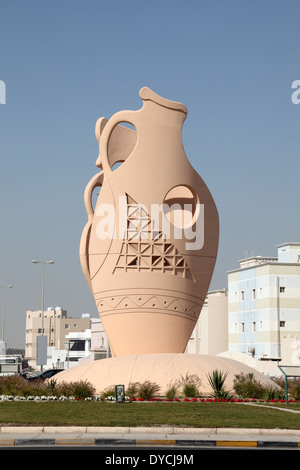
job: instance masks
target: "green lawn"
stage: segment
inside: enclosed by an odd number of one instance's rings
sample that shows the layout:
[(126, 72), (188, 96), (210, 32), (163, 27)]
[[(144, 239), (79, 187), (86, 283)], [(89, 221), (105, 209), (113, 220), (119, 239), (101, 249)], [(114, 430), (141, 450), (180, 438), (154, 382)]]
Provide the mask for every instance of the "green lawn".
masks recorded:
[(300, 412), (300, 403), (298, 400), (297, 402), (289, 403), (288, 405), (284, 402), (263, 402), (261, 403), (257, 402), (258, 406), (260, 404), (265, 406), (276, 407), (284, 409), (289, 409)]
[[(73, 402), (63, 401), (61, 402), (0, 402), (0, 425), (23, 425), (66, 426), (70, 425), (85, 426), (160, 426), (201, 427), (205, 428), (218, 427), (300, 429), (300, 414), (289, 413), (271, 408), (241, 404), (229, 403), (131, 403), (120, 404), (103, 402), (89, 402), (83, 401)], [(293, 409), (293, 405), (286, 405), (289, 409)]]

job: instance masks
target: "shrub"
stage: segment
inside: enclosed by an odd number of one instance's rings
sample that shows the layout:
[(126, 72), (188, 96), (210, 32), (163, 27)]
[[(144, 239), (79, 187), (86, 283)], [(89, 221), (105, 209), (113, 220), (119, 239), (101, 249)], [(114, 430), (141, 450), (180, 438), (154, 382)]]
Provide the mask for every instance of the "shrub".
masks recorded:
[(33, 382), (29, 382), (24, 379), (25, 383), (19, 394), (21, 396), (29, 396), (27, 395), (36, 396), (47, 396), (50, 394), (49, 390), (47, 386), (42, 380), (38, 380)]
[(270, 386), (266, 388), (265, 391), (263, 398), (266, 400), (279, 400), (284, 398), (285, 397), (285, 393), (284, 390), (278, 390), (273, 387)]
[(182, 391), (184, 396), (187, 397), (196, 397), (200, 395), (199, 388), (201, 384), (201, 379), (195, 374), (190, 375), (188, 372), (184, 378), (182, 375), (178, 383), (182, 386)]
[(174, 399), (177, 393), (177, 387), (174, 385), (170, 385), (165, 394), (166, 398), (172, 400)]
[(181, 385), (181, 381), (179, 380), (174, 380), (176, 381), (172, 381), (168, 384), (167, 389), (165, 393), (165, 397), (170, 400), (173, 400), (179, 393), (179, 389)]
[(0, 394), (3, 395), (17, 396), (25, 385), (25, 381), (22, 377), (15, 375), (17, 376), (5, 376), (1, 377), (0, 382)]
[(289, 394), (293, 400), (300, 400), (300, 380), (297, 378), (293, 378), (288, 381), (288, 390)]
[(45, 383), (47, 384), (47, 388), (50, 394), (50, 395), (54, 395), (55, 393), (56, 385), (56, 381), (54, 379), (50, 379)]
[(186, 397), (195, 397), (199, 396), (199, 391), (197, 385), (193, 383), (185, 383), (183, 386), (183, 395)]
[(95, 393), (95, 389), (92, 384), (86, 381), (66, 382), (62, 382), (58, 384), (55, 383), (55, 380), (48, 383), (49, 394), (51, 390), (51, 395), (54, 395), (58, 397), (73, 397), (81, 399), (86, 398), (93, 397)]
[(138, 385), (138, 390), (137, 394), (139, 398), (148, 400), (159, 392), (160, 388), (160, 386), (156, 383), (151, 382), (146, 380)]
[(101, 392), (101, 396), (104, 398), (111, 397), (115, 397), (115, 388), (114, 386), (110, 386), (108, 387)]
[(208, 380), (213, 390), (213, 392), (212, 396), (218, 399), (223, 399), (227, 400), (230, 399), (230, 392), (224, 389), (224, 384), (228, 374), (228, 372), (224, 373), (220, 371), (216, 370), (215, 370), (210, 374), (208, 374)]
[(11, 376), (5, 376), (0, 378), (0, 395), (7, 395), (15, 397), (17, 396), (21, 396), (25, 397), (30, 396), (49, 395), (49, 392), (46, 385), (42, 381), (38, 380), (33, 382), (29, 382), (22, 377), (17, 375)]
[(132, 397), (137, 395), (139, 387), (140, 384), (137, 382), (130, 382), (127, 387), (126, 390), (125, 394), (128, 396)]
[(233, 386), (235, 393), (239, 396), (243, 398), (254, 398), (258, 399), (263, 398), (266, 393), (266, 388), (259, 382), (255, 379), (253, 373), (246, 374), (242, 373), (236, 375), (233, 382)]
[(73, 391), (72, 395), (75, 397), (80, 399), (89, 398), (93, 397), (95, 393), (95, 389), (93, 385), (90, 382), (86, 381), (76, 381), (78, 382), (73, 382), (72, 387)]
[(54, 380), (48, 381), (37, 380), (33, 381), (28, 381), (22, 377), (17, 375), (13, 375), (15, 376), (0, 377), (0, 394), (15, 397), (31, 397), (56, 395), (57, 397), (62, 396), (68, 397), (72, 396), (80, 398), (86, 398), (94, 396), (95, 390), (93, 386), (89, 382), (83, 381), (73, 382), (69, 383), (63, 382), (57, 385)]
[(58, 397), (63, 396), (68, 397), (73, 396), (73, 384), (71, 383), (66, 382), (62, 382), (58, 384), (56, 384), (55, 380), (53, 381), (51, 381), (51, 385), (50, 386), (51, 390), (51, 394), (58, 396)]

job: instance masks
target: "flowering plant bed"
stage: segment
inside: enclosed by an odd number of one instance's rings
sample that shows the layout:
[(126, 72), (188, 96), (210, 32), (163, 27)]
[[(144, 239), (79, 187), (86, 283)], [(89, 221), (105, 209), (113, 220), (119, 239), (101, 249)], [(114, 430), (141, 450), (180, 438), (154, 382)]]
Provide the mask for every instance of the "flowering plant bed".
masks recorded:
[[(231, 398), (227, 400), (226, 399), (193, 397), (189, 398), (173, 398), (175, 399), (160, 397), (152, 397), (148, 399), (132, 397), (125, 397), (125, 402), (131, 403), (132, 402), (149, 402), (182, 403), (286, 403), (285, 399), (276, 400), (276, 399), (254, 399)], [(116, 401), (114, 396), (109, 396), (105, 398), (100, 395), (96, 395), (92, 397), (81, 398), (74, 396), (55, 396), (51, 395), (47, 396), (43, 395), (31, 396), (0, 395), (0, 401), (19, 401), (17, 402), (28, 401), (42, 402), (51, 401), (87, 401), (116, 402)], [(289, 399), (288, 403), (300, 403), (300, 401)]]
[[(229, 403), (286, 403), (286, 399), (275, 400), (277, 399), (267, 399), (265, 400), (252, 398), (254, 399), (231, 398), (227, 400), (226, 399), (210, 398), (194, 398), (196, 397), (188, 398), (175, 398), (173, 399), (157, 397), (151, 398), (147, 400), (143, 398), (130, 397), (129, 400), (131, 402), (171, 402), (182, 402), (186, 403), (186, 402), (209, 403), (220, 403), (224, 402)], [(295, 400), (289, 399), (288, 402), (293, 403), (299, 402), (299, 400)]]

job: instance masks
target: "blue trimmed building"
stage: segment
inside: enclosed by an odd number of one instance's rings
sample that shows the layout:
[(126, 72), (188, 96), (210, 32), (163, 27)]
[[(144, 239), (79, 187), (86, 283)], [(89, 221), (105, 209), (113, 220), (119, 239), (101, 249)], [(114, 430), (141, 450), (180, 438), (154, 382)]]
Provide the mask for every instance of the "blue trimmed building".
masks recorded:
[(266, 360), (281, 361), (286, 364), (300, 365), (300, 243), (287, 243), (278, 246), (278, 256), (274, 258), (257, 256), (244, 259), (240, 261), (240, 268), (232, 271), (228, 272), (228, 333), (229, 352), (234, 353), (244, 353), (258, 360)]

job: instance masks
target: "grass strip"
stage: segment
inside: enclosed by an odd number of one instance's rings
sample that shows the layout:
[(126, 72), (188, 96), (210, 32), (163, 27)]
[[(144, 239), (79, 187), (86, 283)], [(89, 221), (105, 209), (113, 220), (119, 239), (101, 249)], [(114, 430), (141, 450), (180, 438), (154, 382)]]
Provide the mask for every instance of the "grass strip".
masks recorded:
[(73, 402), (0, 402), (0, 425), (63, 426), (123, 426), (127, 427), (146, 426), (171, 426), (204, 428), (217, 427), (222, 427), (280, 429), (300, 429), (300, 414), (287, 413), (271, 408), (230, 403), (164, 403), (138, 404), (128, 403), (122, 404), (102, 402), (87, 402), (83, 401)]

